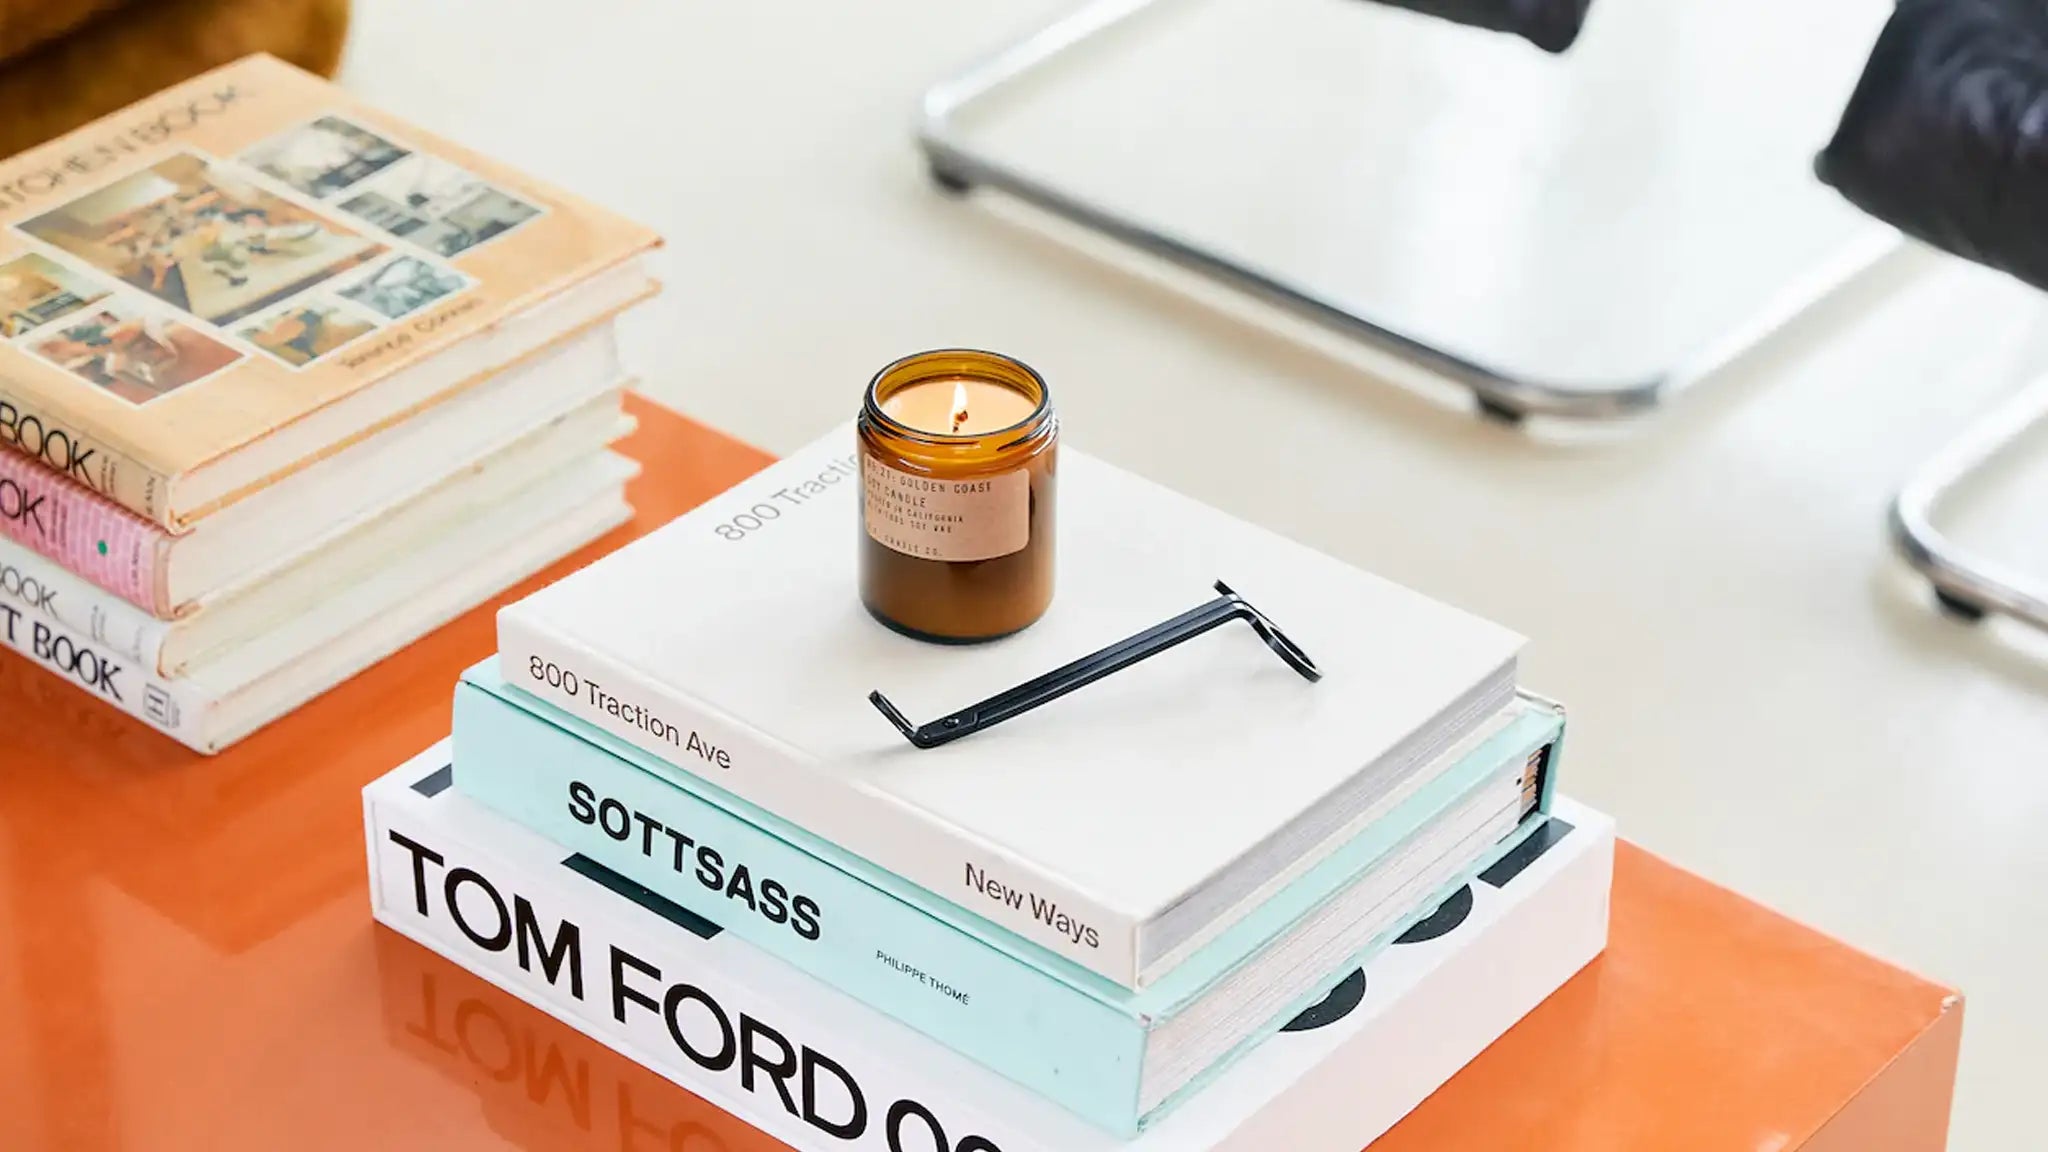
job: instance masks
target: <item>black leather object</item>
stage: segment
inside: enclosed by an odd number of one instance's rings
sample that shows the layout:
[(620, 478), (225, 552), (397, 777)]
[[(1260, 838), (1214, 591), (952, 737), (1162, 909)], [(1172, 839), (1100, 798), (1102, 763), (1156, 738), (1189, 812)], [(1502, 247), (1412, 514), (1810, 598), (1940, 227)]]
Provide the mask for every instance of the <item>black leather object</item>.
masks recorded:
[[(1378, 0), (1383, 3), (1472, 26), (1519, 36), (1551, 53), (1562, 53), (1575, 42), (1582, 28), (1592, 0)], [(1625, 2), (1660, 2), (1656, 0), (1621, 0)]]
[(1818, 177), (1864, 211), (1941, 250), (2012, 274), (2037, 288), (2048, 289), (2048, 3), (2043, 0), (1902, 0), (1884, 28), (1833, 137), (1814, 163)]

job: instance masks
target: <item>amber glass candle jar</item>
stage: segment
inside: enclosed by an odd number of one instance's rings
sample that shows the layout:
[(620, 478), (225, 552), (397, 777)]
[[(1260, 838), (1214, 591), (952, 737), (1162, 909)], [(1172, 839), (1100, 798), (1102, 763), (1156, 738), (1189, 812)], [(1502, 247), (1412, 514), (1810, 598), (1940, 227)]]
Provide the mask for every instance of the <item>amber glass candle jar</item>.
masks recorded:
[(857, 427), (864, 485), (860, 572), (861, 597), (869, 612), (886, 625), (919, 639), (970, 644), (1010, 635), (1041, 618), (1054, 591), (1055, 497), (1058, 423), (1044, 378), (1014, 358), (973, 350), (940, 350), (911, 355), (884, 368), (869, 385)]

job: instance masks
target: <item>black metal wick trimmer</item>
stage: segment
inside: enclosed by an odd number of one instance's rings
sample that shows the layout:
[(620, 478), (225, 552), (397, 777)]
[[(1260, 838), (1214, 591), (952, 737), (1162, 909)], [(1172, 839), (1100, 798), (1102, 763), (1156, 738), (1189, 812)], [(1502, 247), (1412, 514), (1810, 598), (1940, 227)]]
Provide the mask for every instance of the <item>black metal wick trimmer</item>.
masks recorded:
[(929, 723), (914, 727), (879, 690), (870, 693), (869, 700), (916, 748), (932, 748), (987, 729), (1234, 620), (1243, 619), (1287, 665), (1311, 683), (1322, 677), (1311, 658), (1267, 617), (1219, 580), (1214, 586), (1219, 598), (1050, 672)]

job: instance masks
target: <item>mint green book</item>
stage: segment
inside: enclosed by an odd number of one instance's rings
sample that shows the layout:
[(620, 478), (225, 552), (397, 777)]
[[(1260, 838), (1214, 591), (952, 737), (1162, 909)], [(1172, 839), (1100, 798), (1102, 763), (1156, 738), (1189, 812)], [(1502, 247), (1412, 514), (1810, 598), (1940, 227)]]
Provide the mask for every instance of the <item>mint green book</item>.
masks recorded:
[(1564, 714), (1550, 703), (1522, 697), (1372, 810), (1340, 848), (1277, 888), (1253, 911), (1142, 991), (1123, 987), (1034, 941), (947, 901), (505, 683), (492, 661), (468, 671), (456, 693), (454, 734), (455, 786), (476, 800), (802, 969), (1120, 1136), (1141, 1130), (1329, 990), (1330, 983), (1378, 952), (1462, 885), (1520, 844), (1546, 817), (1562, 745)]

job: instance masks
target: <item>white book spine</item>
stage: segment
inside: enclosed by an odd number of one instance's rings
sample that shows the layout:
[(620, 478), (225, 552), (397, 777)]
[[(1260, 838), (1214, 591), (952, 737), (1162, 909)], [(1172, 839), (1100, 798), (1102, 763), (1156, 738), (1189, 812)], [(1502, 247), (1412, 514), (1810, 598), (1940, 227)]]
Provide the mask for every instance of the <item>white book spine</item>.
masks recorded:
[(49, 619), (31, 615), (7, 601), (0, 601), (0, 641), (26, 658), (96, 698), (204, 753), (218, 750), (209, 744), (204, 724), (214, 704), (187, 684), (162, 680), (135, 663)]
[(508, 682), (832, 843), (1125, 988), (1140, 986), (1136, 920), (998, 846), (930, 821), (886, 795), (851, 787), (809, 756), (699, 702), (674, 693), (629, 667), (557, 635), (514, 604), (498, 614), (501, 672)]
[(134, 605), (66, 571), (62, 566), (13, 542), (0, 539), (0, 603), (59, 626), (121, 660), (154, 672), (162, 671), (162, 650), (173, 623), (155, 618)]

